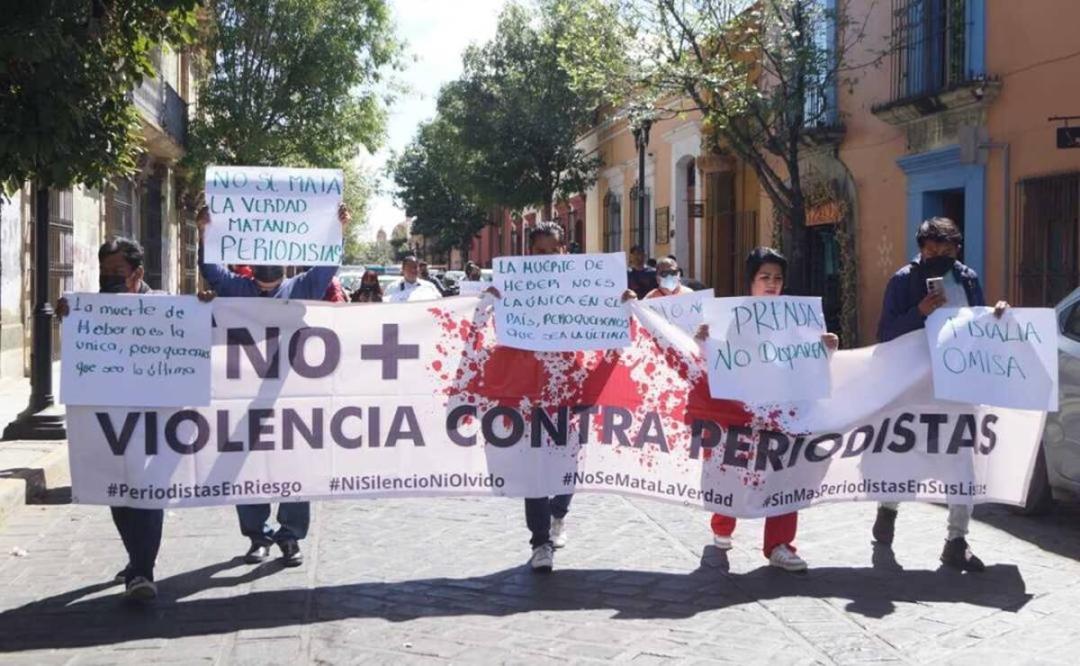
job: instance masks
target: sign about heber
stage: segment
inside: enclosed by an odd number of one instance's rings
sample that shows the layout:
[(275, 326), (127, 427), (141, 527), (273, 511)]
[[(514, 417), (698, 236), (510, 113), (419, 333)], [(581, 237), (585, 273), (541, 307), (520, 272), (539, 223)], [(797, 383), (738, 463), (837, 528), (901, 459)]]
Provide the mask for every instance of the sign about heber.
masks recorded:
[(206, 197), (211, 220), (205, 232), (205, 262), (221, 264), (269, 265), (340, 265), (343, 250), (342, 230), (337, 213), (344, 187), (342, 171), (334, 169), (308, 169), (277, 167), (233, 167), (211, 166), (206, 169)]
[(991, 307), (938, 309), (927, 319), (926, 331), (931, 353), (935, 398), (1021, 409), (1057, 411), (1058, 406), (1058, 332), (1054, 309), (1044, 308), (1009, 308), (998, 318)]
[(189, 296), (75, 293), (66, 295), (71, 313), (63, 322), (62, 351), (61, 401), (69, 405), (114, 405), (160, 407), (209, 405), (210, 401), (211, 307)]
[(724, 297), (705, 301), (703, 312), (711, 333), (705, 347), (711, 397), (731, 399), (757, 404), (779, 403), (826, 398), (830, 395), (829, 359), (822, 337), (826, 330), (820, 297)]
[(578, 351), (622, 348), (630, 342), (630, 313), (621, 297), (626, 288), (626, 266), (624, 253), (604, 254), (548, 255), (496, 258), (494, 264), (494, 285), (502, 295), (495, 305), (497, 339), (501, 345), (533, 351)]

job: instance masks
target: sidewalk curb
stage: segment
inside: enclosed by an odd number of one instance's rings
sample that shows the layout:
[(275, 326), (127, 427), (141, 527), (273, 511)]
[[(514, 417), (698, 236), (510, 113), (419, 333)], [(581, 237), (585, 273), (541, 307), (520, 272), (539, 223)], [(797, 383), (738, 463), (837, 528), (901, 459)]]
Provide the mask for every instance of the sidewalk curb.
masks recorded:
[(68, 445), (66, 441), (10, 441), (0, 443), (0, 527), (26, 505), (42, 498), (47, 492), (70, 484), (70, 473), (68, 463)]

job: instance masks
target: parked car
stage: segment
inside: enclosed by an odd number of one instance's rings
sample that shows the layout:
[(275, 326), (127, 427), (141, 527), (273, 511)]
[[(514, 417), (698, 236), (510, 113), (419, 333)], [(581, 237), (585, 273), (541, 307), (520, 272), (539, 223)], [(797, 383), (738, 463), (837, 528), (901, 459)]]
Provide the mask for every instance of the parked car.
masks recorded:
[(1020, 512), (1027, 514), (1037, 514), (1047, 511), (1055, 500), (1080, 499), (1080, 287), (1062, 300), (1055, 309), (1059, 330), (1059, 411), (1047, 415), (1041, 446), (1035, 466), (1025, 505)]

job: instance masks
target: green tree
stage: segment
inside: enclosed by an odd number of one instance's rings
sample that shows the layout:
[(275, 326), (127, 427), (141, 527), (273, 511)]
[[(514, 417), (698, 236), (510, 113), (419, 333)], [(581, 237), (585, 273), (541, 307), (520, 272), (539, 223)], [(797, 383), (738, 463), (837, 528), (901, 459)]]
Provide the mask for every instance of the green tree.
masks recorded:
[(129, 94), (144, 77), (155, 75), (149, 54), (161, 42), (181, 43), (190, 38), (195, 28), (197, 0), (96, 0), (55, 0), (48, 2), (4, 2), (0, 32), (0, 184), (9, 190), (33, 179), (39, 188), (66, 187), (79, 183), (95, 186), (114, 176), (133, 173), (141, 146), (138, 129), (138, 116)]
[(443, 89), (438, 108), (450, 123), (459, 128), (462, 142), (481, 156), (471, 177), (484, 199), (514, 208), (541, 206), (546, 219), (550, 219), (552, 201), (587, 189), (595, 180), (600, 158), (585, 154), (577, 145), (578, 137), (592, 125), (598, 101), (597, 95), (580, 93), (571, 87), (571, 76), (560, 59), (558, 48), (564, 28), (556, 15), (511, 2), (502, 10), (495, 38), (484, 46), (470, 46), (463, 58), (464, 70), (461, 79)]
[(756, 173), (779, 218), (787, 223), (788, 236), (796, 240), (787, 249), (796, 270), (790, 277), (796, 290), (805, 287), (808, 266), (802, 255), (806, 216), (806, 155), (817, 137), (834, 129), (839, 120), (834, 93), (840, 85), (851, 85), (860, 70), (879, 64), (884, 53), (874, 53), (859, 64), (850, 56), (856, 47), (865, 48), (865, 17), (858, 21), (845, 12), (826, 9), (824, 0), (548, 0), (549, 9), (566, 27), (559, 51), (562, 63), (572, 75), (574, 88), (589, 94), (603, 94), (610, 105), (637, 110), (641, 116), (699, 111), (716, 150), (733, 153), (747, 163)]
[[(207, 7), (213, 18), (206, 37), (215, 55), (200, 97), (200, 109), (191, 127), (191, 146), (185, 161), (193, 181), (201, 182), (207, 164), (317, 166), (342, 168), (350, 175), (349, 165), (362, 145), (374, 153), (384, 137), (385, 105), (380, 86), (387, 70), (396, 64), (399, 50), (385, 0), (210, 0)], [(370, 183), (347, 177), (345, 199), (351, 204), (370, 190)], [(355, 228), (364, 224), (361, 210), (354, 210)], [(347, 239), (354, 237), (356, 228), (347, 230)]]
[(440, 115), (432, 121), (421, 126), (413, 140), (400, 155), (393, 160), (390, 168), (397, 187), (397, 197), (404, 207), (408, 216), (413, 217), (412, 233), (421, 234), (432, 241), (435, 251), (442, 253), (456, 247), (467, 254), (473, 238), (483, 227), (489, 217), (471, 176), (478, 167), (480, 156), (462, 144), (459, 129)]

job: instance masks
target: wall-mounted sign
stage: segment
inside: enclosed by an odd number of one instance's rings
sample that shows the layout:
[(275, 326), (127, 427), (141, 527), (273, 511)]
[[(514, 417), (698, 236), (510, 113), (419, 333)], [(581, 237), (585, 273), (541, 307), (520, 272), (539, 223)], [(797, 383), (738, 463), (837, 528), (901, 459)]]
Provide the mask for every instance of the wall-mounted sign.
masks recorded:
[(689, 214), (690, 218), (700, 219), (704, 217), (704, 202), (690, 202), (689, 205)]
[(806, 208), (806, 219), (805, 223), (807, 227), (837, 224), (842, 220), (842, 209), (839, 203), (835, 201), (825, 201)]
[(1057, 148), (1062, 149), (1067, 149), (1080, 148), (1080, 126), (1074, 127), (1067, 126), (1057, 128)]
[(655, 242), (658, 244), (664, 244), (668, 242), (670, 233), (670, 214), (669, 207), (663, 207), (655, 209)]

